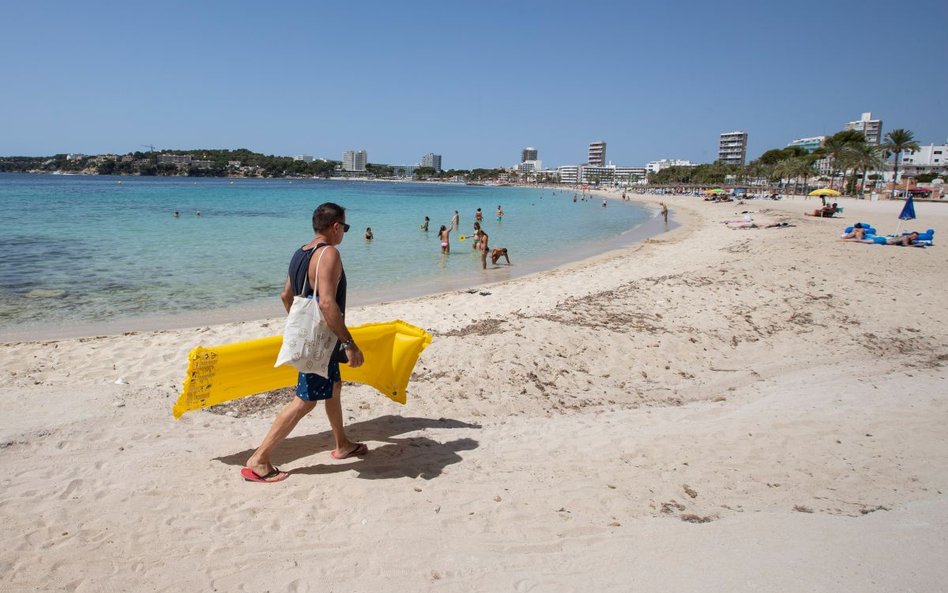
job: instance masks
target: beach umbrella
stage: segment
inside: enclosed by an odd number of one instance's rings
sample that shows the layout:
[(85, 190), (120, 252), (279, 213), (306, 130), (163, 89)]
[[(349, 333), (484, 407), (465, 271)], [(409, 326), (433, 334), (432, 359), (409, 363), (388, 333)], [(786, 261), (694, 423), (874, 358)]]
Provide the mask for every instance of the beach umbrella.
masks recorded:
[(911, 220), (916, 219), (913, 197), (910, 194), (904, 205), (902, 210), (899, 216), (900, 222), (898, 227), (897, 234), (901, 234), (902, 221)]
[(916, 218), (916, 214), (915, 214), (913, 197), (910, 195), (905, 204), (899, 216), (899, 220), (912, 220)]
[(840, 196), (841, 194), (840, 192), (832, 189), (826, 188), (823, 188), (814, 190), (809, 193), (810, 196)]
[(718, 194), (725, 193), (724, 189), (718, 188), (713, 189), (704, 190), (706, 191), (703, 193), (710, 194)]

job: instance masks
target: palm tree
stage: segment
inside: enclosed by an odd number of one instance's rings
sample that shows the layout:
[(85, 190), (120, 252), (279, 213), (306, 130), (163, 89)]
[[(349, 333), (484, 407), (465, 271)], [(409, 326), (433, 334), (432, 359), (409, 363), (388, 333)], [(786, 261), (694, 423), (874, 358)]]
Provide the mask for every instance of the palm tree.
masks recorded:
[(831, 188), (833, 185), (837, 174), (841, 171), (844, 177), (842, 186), (845, 185), (845, 175), (848, 169), (846, 166), (846, 159), (849, 151), (867, 143), (864, 133), (856, 130), (846, 130), (837, 133), (826, 139), (820, 150), (822, 154), (830, 158), (833, 166), (833, 181), (831, 181)]
[(894, 198), (898, 181), (898, 172), (901, 153), (906, 150), (915, 151), (919, 150), (919, 145), (914, 139), (914, 134), (910, 130), (902, 129), (895, 129), (886, 134), (886, 140), (882, 147), (894, 155), (894, 168), (892, 197)]
[[(846, 160), (849, 167), (853, 169), (855, 173), (859, 171), (863, 171), (863, 178), (862, 185), (864, 190), (865, 181), (869, 170), (880, 169), (884, 166), (883, 148), (869, 143), (862, 144), (864, 145), (852, 147), (848, 152), (846, 156)], [(854, 174), (853, 185), (855, 185), (855, 176)]]
[[(806, 192), (808, 179), (813, 173), (813, 169), (814, 159), (809, 156), (802, 156), (792, 159), (792, 170), (795, 180), (801, 177), (803, 178), (803, 184), (804, 192)], [(795, 193), (797, 193), (796, 188), (795, 184)]]
[(795, 177), (795, 170), (794, 163), (795, 159), (791, 157), (779, 161), (774, 165), (773, 172), (774, 177), (778, 178), (779, 183), (782, 185), (783, 179), (786, 178), (789, 185), (790, 180)]

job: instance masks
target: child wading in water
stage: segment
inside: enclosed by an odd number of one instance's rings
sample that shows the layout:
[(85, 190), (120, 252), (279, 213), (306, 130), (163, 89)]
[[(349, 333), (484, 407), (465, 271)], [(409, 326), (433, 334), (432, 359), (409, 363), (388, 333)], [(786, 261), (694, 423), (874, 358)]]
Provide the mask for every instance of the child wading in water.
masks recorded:
[(441, 225), (439, 232), (439, 238), (441, 242), (441, 254), (448, 254), (450, 251), (450, 245), (449, 241), (450, 231), (445, 225)]

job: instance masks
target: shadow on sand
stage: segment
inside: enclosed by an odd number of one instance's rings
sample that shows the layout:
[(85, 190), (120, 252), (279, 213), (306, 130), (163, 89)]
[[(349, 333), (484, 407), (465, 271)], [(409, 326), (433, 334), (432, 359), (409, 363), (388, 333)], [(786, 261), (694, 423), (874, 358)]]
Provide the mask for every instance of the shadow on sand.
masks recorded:
[[(319, 463), (291, 470), (291, 474), (323, 475), (355, 470), (361, 479), (389, 479), (406, 477), (432, 479), (440, 475), (447, 466), (463, 461), (458, 452), (476, 449), (479, 443), (475, 439), (463, 438), (442, 443), (424, 436), (397, 437), (401, 435), (427, 429), (469, 428), (480, 429), (481, 425), (443, 418), (437, 419), (387, 415), (349, 425), (345, 429), (352, 439), (387, 443), (382, 446), (375, 446), (363, 457), (340, 461), (333, 460), (328, 454), (334, 447), (331, 431), (327, 430), (316, 434), (287, 438), (277, 449), (273, 457), (274, 464), (279, 466), (322, 452), (326, 453), (326, 463)], [(214, 459), (228, 465), (243, 466), (254, 450), (249, 449)]]

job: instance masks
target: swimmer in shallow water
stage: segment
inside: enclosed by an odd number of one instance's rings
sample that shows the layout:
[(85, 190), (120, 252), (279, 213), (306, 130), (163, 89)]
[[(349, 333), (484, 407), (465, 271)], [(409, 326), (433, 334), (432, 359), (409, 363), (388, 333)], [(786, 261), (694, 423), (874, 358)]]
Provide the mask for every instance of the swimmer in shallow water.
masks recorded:
[(496, 265), (499, 259), (502, 257), (505, 259), (507, 264), (510, 265), (510, 262), (507, 248), (494, 248), (491, 252), (491, 258), (492, 264)]
[(374, 235), (371, 228), (367, 226), (364, 236), (365, 240), (372, 240), (374, 239)]
[(450, 250), (450, 241), (449, 243), (450, 230), (445, 225), (441, 225), (439, 232), (439, 238), (441, 242), (441, 254), (449, 254)]

